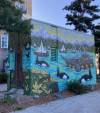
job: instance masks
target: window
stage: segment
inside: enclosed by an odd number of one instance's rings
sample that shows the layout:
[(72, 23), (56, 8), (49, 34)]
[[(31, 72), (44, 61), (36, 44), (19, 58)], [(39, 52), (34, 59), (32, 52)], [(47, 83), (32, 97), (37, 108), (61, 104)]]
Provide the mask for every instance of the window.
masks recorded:
[(8, 35), (9, 34), (5, 33), (1, 35), (1, 48), (8, 48)]
[(23, 13), (26, 13), (27, 9), (24, 3), (16, 2), (15, 3), (15, 7), (21, 9)]

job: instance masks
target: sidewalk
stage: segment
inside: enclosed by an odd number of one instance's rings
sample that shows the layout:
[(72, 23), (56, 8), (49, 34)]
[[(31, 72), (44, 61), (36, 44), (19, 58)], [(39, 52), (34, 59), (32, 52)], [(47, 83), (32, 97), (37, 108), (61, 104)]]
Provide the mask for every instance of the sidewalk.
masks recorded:
[(7, 91), (7, 84), (0, 84), (0, 92), (5, 91)]
[(97, 92), (93, 92), (88, 94), (82, 95), (71, 97), (64, 99), (59, 100), (52, 102), (51, 102), (47, 104), (40, 105), (31, 107), (24, 110), (13, 112), (11, 113), (100, 113), (100, 91), (95, 91)]

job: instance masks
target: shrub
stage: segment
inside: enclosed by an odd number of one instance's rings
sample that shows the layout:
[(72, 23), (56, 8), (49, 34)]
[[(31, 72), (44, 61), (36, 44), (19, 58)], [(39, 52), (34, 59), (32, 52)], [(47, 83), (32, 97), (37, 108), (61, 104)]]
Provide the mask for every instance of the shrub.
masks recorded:
[(23, 109), (23, 107), (19, 106), (18, 106), (13, 110), (18, 111)]
[(5, 73), (0, 73), (0, 83), (7, 83), (7, 74)]
[(15, 103), (15, 99), (11, 98), (12, 97), (8, 95), (4, 97), (4, 103), (8, 104), (12, 104)]
[(82, 94), (88, 92), (89, 90), (87, 86), (83, 85), (78, 81), (72, 80), (74, 81), (70, 81), (68, 84), (68, 90), (76, 94)]
[(57, 82), (54, 81), (50, 81), (52, 82), (49, 82), (49, 89), (51, 89), (51, 93), (55, 93), (58, 92), (59, 88), (58, 90), (58, 86)]

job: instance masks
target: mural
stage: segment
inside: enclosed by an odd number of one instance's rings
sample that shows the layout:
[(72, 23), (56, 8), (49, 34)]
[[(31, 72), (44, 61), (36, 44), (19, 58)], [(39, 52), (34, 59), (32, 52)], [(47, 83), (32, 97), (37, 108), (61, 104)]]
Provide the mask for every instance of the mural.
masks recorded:
[(23, 63), (28, 65), (23, 67), (26, 68), (30, 66), (31, 72), (33, 75), (31, 76), (34, 76), (34, 72), (37, 73), (39, 72), (48, 74), (48, 77), (50, 77), (50, 79), (56, 82), (57, 82), (58, 88), (59, 91), (63, 91), (66, 87), (67, 86), (66, 83), (71, 80), (80, 80), (81, 83), (86, 84), (90, 84), (88, 85), (95, 84), (96, 82), (96, 73), (95, 62), (94, 43), (94, 39), (92, 35), (88, 35), (83, 33), (78, 32), (69, 30), (49, 24), (33, 20), (32, 23), (34, 25), (34, 29), (32, 30), (31, 49), (31, 53), (29, 65), (25, 62)]
[[(55, 26), (53, 25), (34, 20), (32, 20), (32, 23), (34, 27), (31, 34), (32, 35), (31, 40), (31, 44), (30, 55), (27, 57), (25, 48), (24, 50), (23, 48), (23, 71), (30, 70), (30, 76), (28, 77), (26, 73), (25, 86), (26, 89), (29, 93), (29, 88), (31, 93), (31, 94), (35, 96), (38, 95), (44, 95), (48, 94), (53, 91), (53, 92), (58, 91), (63, 91), (67, 86), (66, 84), (71, 80), (79, 80), (81, 84), (89, 85), (96, 84), (96, 73), (95, 60), (94, 43), (94, 39), (92, 35), (89, 35), (71, 30), (68, 30), (64, 28)], [(14, 68), (14, 63), (13, 65), (10, 63), (12, 67), (10, 68)], [(10, 59), (14, 62), (14, 59)], [(14, 56), (13, 53), (12, 56)]]
[[(24, 72), (29, 69), (29, 74), (25, 74), (25, 90), (36, 97), (42, 95), (46, 95), (52, 92), (62, 91), (67, 88), (67, 83), (71, 80), (78, 80), (83, 84), (88, 85), (92, 85), (96, 84), (96, 73), (95, 60), (94, 43), (94, 39), (92, 35), (88, 35), (83, 33), (77, 32), (73, 30), (68, 30), (64, 28), (60, 27), (34, 20), (32, 20), (32, 23), (34, 27), (31, 34), (32, 35), (31, 42), (31, 47), (29, 51), (26, 51), (24, 47), (23, 50), (23, 58), (22, 56), (23, 72)], [(12, 51), (8, 52), (7, 48), (0, 48), (0, 71), (4, 72), (8, 70), (8, 69), (13, 72), (15, 69), (15, 53)], [(8, 62), (9, 59), (9, 64)]]

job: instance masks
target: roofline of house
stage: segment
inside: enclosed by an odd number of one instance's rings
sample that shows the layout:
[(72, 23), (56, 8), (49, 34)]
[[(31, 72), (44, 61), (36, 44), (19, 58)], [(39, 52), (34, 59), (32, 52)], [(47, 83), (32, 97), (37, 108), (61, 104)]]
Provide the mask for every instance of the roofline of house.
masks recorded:
[(81, 34), (86, 34), (84, 35), (95, 37), (91, 34), (88, 34), (83, 32), (75, 31), (77, 30), (68, 29), (64, 27), (57, 25), (47, 22), (46, 22), (39, 20), (35, 19), (31, 19), (31, 20), (36, 21), (42, 23), (47, 24), (53, 27), (65, 29), (66, 30), (75, 32)]

